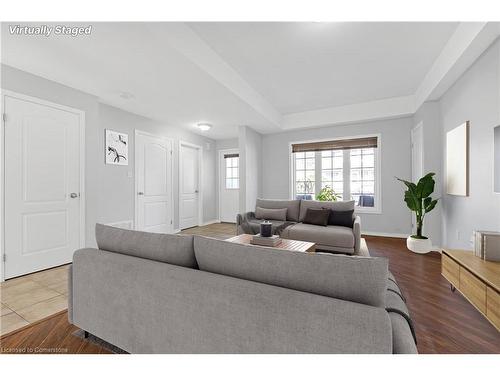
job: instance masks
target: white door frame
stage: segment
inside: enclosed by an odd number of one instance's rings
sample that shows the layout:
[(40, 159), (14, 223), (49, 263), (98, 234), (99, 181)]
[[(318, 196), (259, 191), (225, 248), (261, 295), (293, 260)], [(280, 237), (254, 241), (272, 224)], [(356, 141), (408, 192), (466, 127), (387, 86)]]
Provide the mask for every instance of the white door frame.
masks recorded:
[(141, 130), (135, 129), (134, 136), (134, 203), (134, 208), (135, 212), (134, 217), (134, 227), (137, 231), (138, 215), (138, 175), (137, 152), (138, 154), (137, 142), (136, 140), (138, 135), (142, 135), (165, 140), (169, 142), (171, 149), (170, 161), (171, 175), (172, 173), (171, 180), (169, 181), (170, 187), (170, 216), (171, 220), (170, 229), (170, 233), (174, 233), (174, 194), (173, 189), (174, 171), (173, 152), (173, 148), (174, 142), (172, 138), (167, 137), (147, 132)]
[[(80, 195), (79, 204), (79, 219), (80, 223), (79, 244), (80, 248), (85, 247), (85, 210), (86, 206), (85, 179), (85, 112), (81, 110), (52, 102), (35, 97), (26, 95), (9, 90), (1, 89), (1, 97), (2, 115), (5, 113), (5, 98), (10, 97), (46, 106), (76, 114), (79, 118), (79, 133), (80, 143), (79, 156), (80, 174), (79, 178), (80, 182), (79, 191)], [(5, 118), (2, 116), (2, 124), (0, 134), (1, 178), (0, 189), (0, 208), (1, 214), (0, 241), (0, 253), (1, 257), (0, 264), (0, 281), (4, 282), (5, 272), (5, 264), (4, 260), (5, 252), (5, 209), (4, 205), (5, 197), (5, 150), (4, 146), (5, 140)]]
[(179, 218), (178, 222), (179, 230), (183, 230), (180, 228), (181, 208), (182, 207), (181, 200), (181, 179), (180, 177), (182, 168), (181, 147), (184, 146), (195, 148), (198, 150), (198, 169), (199, 167), (198, 176), (198, 226), (201, 226), (203, 223), (203, 179), (202, 181), (203, 173), (203, 159), (202, 157), (203, 147), (199, 145), (180, 140), (179, 139), (178, 159), (179, 163), (178, 176), (178, 196)]
[[(413, 157), (414, 141), (415, 134), (417, 131), (421, 131), (421, 144), (420, 161), (419, 159), (420, 168), (423, 175), (424, 171), (424, 141), (423, 126), (423, 122), (419, 122), (415, 127), (411, 129), (411, 154), (412, 170), (411, 174), (412, 180), (414, 177), (414, 167), (413, 169), (414, 163)], [(411, 181), (414, 182), (416, 181)]]
[[(424, 138), (423, 127), (423, 123), (421, 120), (415, 127), (411, 129), (410, 135), (411, 145), (411, 178), (412, 182), (415, 182), (414, 172), (414, 167), (415, 161), (413, 160), (414, 156), (414, 143), (415, 133), (420, 130), (421, 134), (420, 141), (421, 143), (420, 158), (419, 162), (422, 175), (423, 177), (424, 171)], [(416, 229), (416, 220), (415, 215), (411, 214), (411, 220), (412, 230)]]
[[(222, 188), (222, 184), (221, 173), (223, 172), (221, 169), (221, 156), (226, 153), (238, 153), (239, 155), (239, 149), (237, 148), (231, 148), (229, 149), (220, 149), (218, 153), (218, 160), (217, 165), (218, 175), (217, 173), (218, 181), (218, 222), (221, 222), (221, 195), (220, 193)], [(238, 166), (238, 174), (240, 169)]]

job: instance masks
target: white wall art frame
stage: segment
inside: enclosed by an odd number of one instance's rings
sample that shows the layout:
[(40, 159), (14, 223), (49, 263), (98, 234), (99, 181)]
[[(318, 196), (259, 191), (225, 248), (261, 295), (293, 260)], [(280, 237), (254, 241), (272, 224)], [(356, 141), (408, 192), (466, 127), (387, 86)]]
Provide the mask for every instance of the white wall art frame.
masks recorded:
[(462, 196), (468, 196), (469, 192), (469, 123), (468, 121), (447, 132), (446, 137), (446, 193), (451, 195)]
[(129, 143), (128, 138), (128, 134), (122, 133), (117, 132), (109, 129), (105, 129), (105, 163), (115, 165), (128, 165), (128, 149)]

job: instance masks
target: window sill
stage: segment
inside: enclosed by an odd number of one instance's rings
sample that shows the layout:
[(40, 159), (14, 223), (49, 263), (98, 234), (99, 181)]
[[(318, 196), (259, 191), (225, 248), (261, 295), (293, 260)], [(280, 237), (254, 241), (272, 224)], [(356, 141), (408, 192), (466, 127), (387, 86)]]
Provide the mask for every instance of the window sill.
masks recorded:
[(382, 214), (382, 211), (380, 209), (376, 208), (369, 209), (363, 208), (359, 208), (355, 207), (355, 214), (378, 214), (378, 215)]

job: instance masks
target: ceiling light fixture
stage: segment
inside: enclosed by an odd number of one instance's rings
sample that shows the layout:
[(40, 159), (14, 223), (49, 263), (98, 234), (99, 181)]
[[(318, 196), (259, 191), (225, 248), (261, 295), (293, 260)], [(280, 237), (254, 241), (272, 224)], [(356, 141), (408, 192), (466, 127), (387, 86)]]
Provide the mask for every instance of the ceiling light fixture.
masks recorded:
[(208, 123), (198, 123), (197, 126), (201, 131), (207, 131), (211, 129), (212, 127), (212, 125)]
[(129, 100), (135, 98), (134, 94), (133, 94), (129, 92), (120, 92), (119, 96), (123, 99)]

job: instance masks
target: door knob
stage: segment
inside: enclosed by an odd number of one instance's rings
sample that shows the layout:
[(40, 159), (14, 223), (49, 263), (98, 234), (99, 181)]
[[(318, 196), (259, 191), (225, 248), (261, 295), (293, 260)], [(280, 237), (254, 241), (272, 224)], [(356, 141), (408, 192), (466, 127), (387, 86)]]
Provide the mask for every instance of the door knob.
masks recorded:
[(79, 194), (76, 193), (72, 193), (71, 192), (70, 197), (74, 199), (75, 198), (77, 198)]
[(138, 192), (138, 195), (144, 195), (144, 192)]
[(195, 193), (198, 193), (200, 191), (196, 190), (195, 189)]

